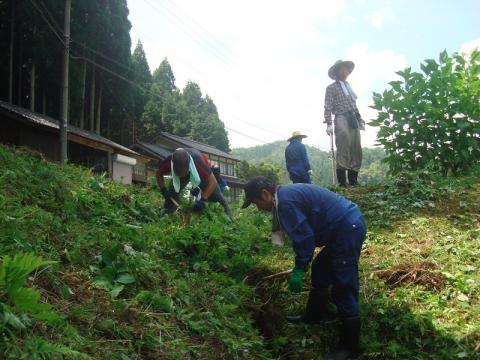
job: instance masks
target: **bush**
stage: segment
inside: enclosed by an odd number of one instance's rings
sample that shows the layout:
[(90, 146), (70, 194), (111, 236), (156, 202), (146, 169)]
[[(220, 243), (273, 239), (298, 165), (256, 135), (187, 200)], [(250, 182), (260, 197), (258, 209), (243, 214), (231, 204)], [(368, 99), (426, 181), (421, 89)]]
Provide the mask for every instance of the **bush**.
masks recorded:
[(450, 57), (445, 50), (441, 53), (438, 62), (432, 59), (425, 60), (421, 67), (423, 73), (413, 72), (410, 67), (396, 73), (404, 79), (390, 82), (391, 89), (385, 91), (381, 94), (373, 93), (374, 108), (378, 111), (377, 118), (369, 123), (373, 126), (379, 126), (378, 141), (384, 147), (388, 157), (384, 160), (389, 164), (391, 173), (397, 173), (403, 170), (416, 170), (429, 166), (444, 173), (463, 171), (479, 161), (480, 153), (480, 51), (476, 50), (468, 57), (455, 53)]

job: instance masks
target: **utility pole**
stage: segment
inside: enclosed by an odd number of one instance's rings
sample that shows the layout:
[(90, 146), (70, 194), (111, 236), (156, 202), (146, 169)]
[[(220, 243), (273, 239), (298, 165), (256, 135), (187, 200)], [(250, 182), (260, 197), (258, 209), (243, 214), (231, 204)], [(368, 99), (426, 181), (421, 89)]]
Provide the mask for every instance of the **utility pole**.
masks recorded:
[(65, 9), (64, 32), (64, 50), (62, 74), (62, 103), (61, 107), (60, 132), (60, 162), (63, 166), (67, 161), (67, 135), (68, 113), (69, 85), (69, 63), (70, 31), (70, 20), (71, 0), (65, 0)]

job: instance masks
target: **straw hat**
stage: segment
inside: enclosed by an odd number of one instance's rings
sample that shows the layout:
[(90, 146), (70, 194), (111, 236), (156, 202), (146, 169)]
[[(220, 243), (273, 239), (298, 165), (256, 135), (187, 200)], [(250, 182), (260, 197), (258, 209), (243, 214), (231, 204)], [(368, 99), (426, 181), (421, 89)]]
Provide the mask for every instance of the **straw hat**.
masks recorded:
[(349, 69), (351, 73), (356, 65), (351, 61), (347, 61), (337, 60), (333, 66), (329, 69), (328, 73), (329, 77), (333, 79), (333, 80), (337, 80), (337, 75), (338, 71), (342, 65), (346, 65)]
[(305, 138), (308, 136), (303, 134), (299, 131), (294, 131), (291, 136), (288, 140), (289, 141), (290, 141), (295, 138)]

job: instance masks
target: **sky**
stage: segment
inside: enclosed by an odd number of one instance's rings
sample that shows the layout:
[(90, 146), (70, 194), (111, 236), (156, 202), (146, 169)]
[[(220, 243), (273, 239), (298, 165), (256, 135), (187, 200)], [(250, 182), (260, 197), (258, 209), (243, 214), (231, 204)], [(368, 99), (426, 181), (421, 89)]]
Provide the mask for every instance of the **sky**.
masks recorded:
[[(152, 73), (164, 58), (168, 58), (180, 90), (190, 80), (199, 84), (203, 94), (212, 98), (228, 131), (231, 148), (250, 147), (288, 138), (297, 129), (308, 136), (303, 142), (327, 151), (330, 143), (323, 120), (325, 87), (333, 81), (326, 74), (337, 59), (354, 61), (355, 68), (348, 80), (358, 97), (356, 102), (365, 121), (375, 118), (375, 111), (370, 108), (373, 92), (381, 92), (388, 88), (388, 82), (397, 79), (395, 72), (409, 66), (416, 70), (424, 59), (437, 58), (445, 48), (449, 53), (468, 51), (480, 45), (479, 0), (299, 0), (295, 1), (275, 0), (128, 0), (131, 24), (132, 52), (138, 40), (142, 41)], [(375, 146), (376, 128), (368, 126), (362, 136), (362, 146)]]

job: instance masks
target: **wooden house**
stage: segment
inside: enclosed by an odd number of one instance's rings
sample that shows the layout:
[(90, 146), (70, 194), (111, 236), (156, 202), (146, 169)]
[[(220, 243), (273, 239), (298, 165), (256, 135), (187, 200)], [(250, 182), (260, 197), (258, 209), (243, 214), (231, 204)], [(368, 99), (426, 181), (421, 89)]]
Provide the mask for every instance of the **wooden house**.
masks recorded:
[(147, 168), (147, 172), (153, 175), (158, 167), (158, 162), (163, 160), (177, 148), (194, 148), (206, 155), (212, 166), (219, 166), (221, 177), (226, 181), (230, 189), (228, 195), (230, 201), (236, 201), (241, 199), (243, 191), (243, 182), (237, 177), (236, 168), (240, 159), (216, 148), (212, 146), (195, 141), (190, 139), (177, 136), (163, 131), (156, 139), (155, 144), (140, 141), (131, 146), (135, 151), (154, 160), (149, 162)]
[[(97, 134), (68, 124), (67, 131), (68, 162), (81, 165), (94, 169), (97, 172), (107, 172), (111, 178), (124, 184), (137, 183), (147, 183), (147, 163), (149, 158)], [(48, 116), (30, 111), (24, 108), (0, 101), (0, 142), (10, 145), (29, 147), (44, 154), (50, 160), (59, 162), (59, 121)]]

